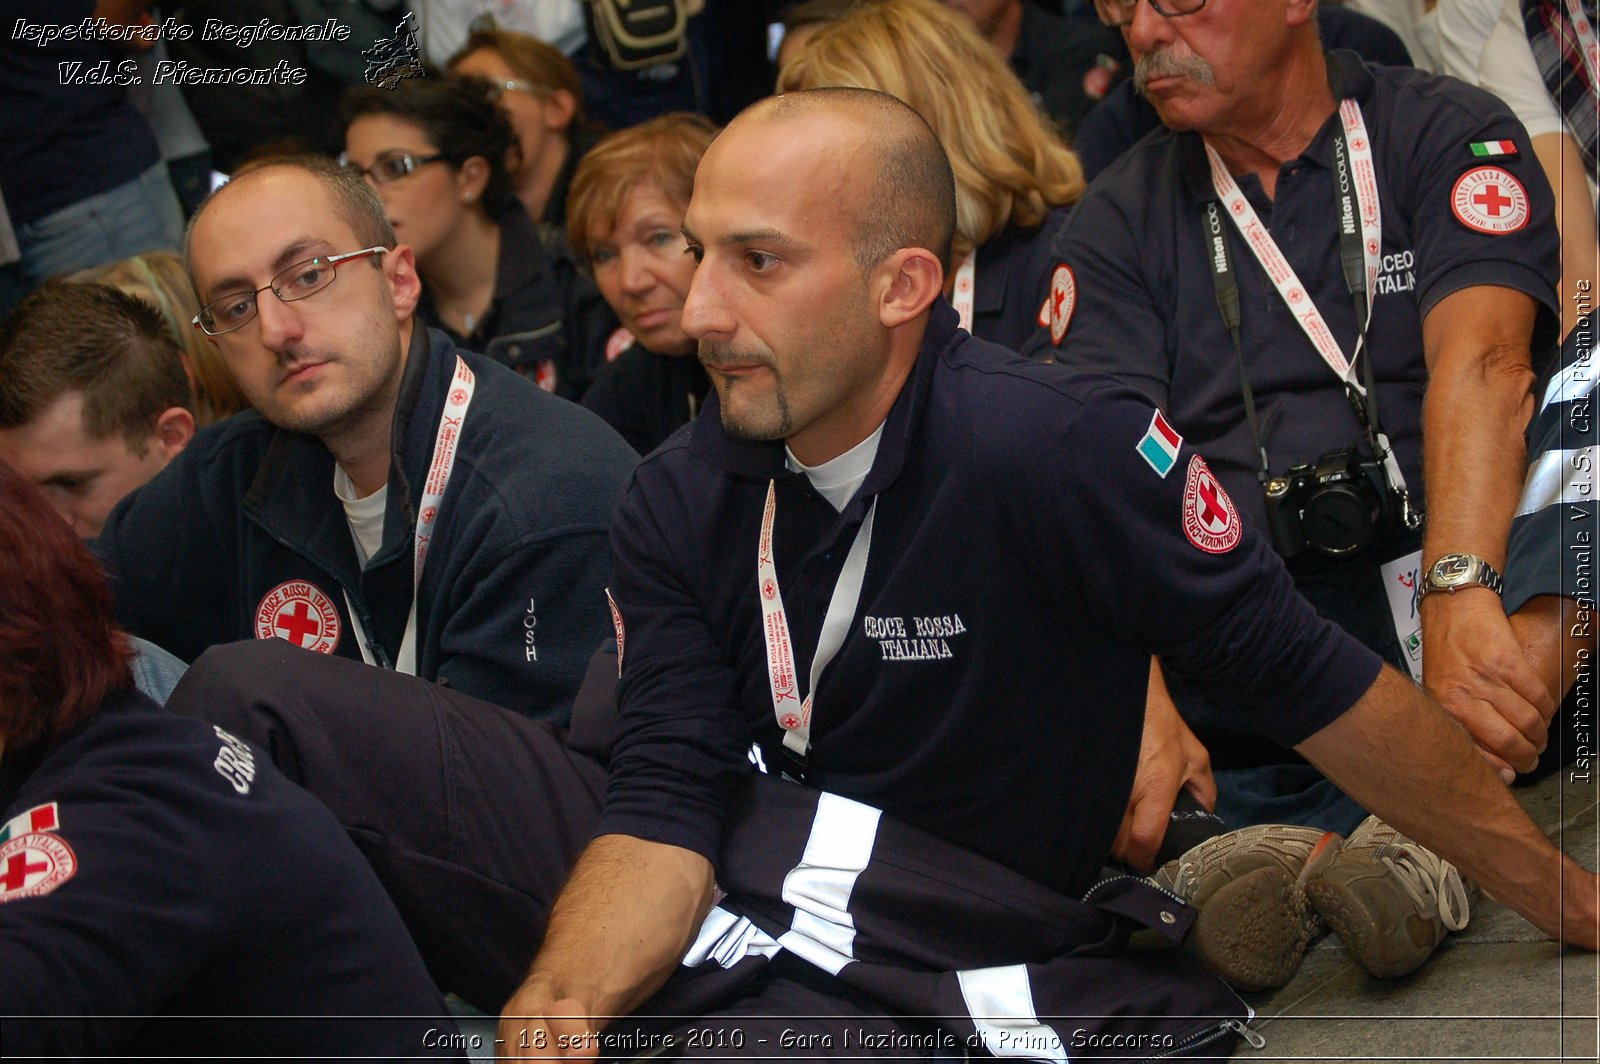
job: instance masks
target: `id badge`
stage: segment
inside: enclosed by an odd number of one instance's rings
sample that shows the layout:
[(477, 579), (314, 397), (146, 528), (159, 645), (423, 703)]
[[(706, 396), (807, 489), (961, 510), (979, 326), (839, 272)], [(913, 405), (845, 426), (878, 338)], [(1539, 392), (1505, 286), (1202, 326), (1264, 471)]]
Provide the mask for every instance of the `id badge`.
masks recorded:
[(1413, 680), (1420, 684), (1422, 680), (1422, 638), (1419, 608), (1421, 581), (1421, 549), (1382, 565), (1381, 573), (1396, 634), (1402, 647)]

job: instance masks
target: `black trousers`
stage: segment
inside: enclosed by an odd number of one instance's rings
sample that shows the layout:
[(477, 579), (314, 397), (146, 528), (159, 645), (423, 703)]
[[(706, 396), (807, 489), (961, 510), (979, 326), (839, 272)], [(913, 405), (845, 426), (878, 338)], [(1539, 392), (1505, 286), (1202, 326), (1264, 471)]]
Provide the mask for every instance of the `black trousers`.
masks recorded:
[[(302, 650), (280, 639), (215, 646), (190, 667), (169, 701), (170, 711), (205, 719), (266, 751), (279, 769), (329, 807), (373, 866), (392, 897), (439, 987), (494, 1015), (519, 986), (543, 937), (551, 905), (598, 824), (606, 776), (602, 764), (565, 746), (563, 730), (413, 677)], [(696, 1018), (643, 1016), (618, 1024), (600, 1046), (602, 1056), (632, 1057), (670, 1033), (686, 1057), (908, 1055), (904, 1035), (928, 1030), (928, 1024), (886, 1016), (874, 1000), (795, 959), (783, 958)]]

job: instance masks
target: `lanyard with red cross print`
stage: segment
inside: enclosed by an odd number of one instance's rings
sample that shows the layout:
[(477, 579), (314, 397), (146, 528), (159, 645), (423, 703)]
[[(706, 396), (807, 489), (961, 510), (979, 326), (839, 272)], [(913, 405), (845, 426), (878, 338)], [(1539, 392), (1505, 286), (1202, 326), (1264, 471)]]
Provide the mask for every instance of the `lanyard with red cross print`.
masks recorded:
[[(1340, 381), (1393, 490), (1400, 499), (1405, 526), (1415, 529), (1422, 519), (1411, 507), (1403, 474), (1378, 417), (1377, 397), (1370, 350), (1362, 357), (1372, 312), (1372, 296), (1380, 269), (1382, 225), (1375, 165), (1363, 116), (1355, 99), (1343, 98), (1339, 105), (1340, 129), (1334, 148), (1341, 260), (1345, 282), (1355, 304), (1358, 338), (1352, 355), (1347, 359), (1310, 295), (1214, 148), (1205, 143), (1212, 183), (1218, 198), (1208, 203), (1204, 222), (1220, 311), (1235, 346), (1247, 416), (1260, 461), (1259, 477), (1264, 483), (1272, 476), (1242, 353), (1238, 288), (1219, 216), (1226, 213), (1309, 341)], [(1361, 359), (1363, 380), (1358, 380), (1352, 363)]]
[[(413, 592), (407, 623), (399, 650), (393, 663), (394, 671), (410, 675), (417, 675), (417, 595), (432, 533), (456, 460), (464, 421), (475, 391), (475, 376), (462, 358), (457, 354), (455, 370), (440, 418), (432, 456), (420, 501), (414, 536), (414, 569)], [(370, 665), (379, 665), (380, 661), (368, 639), (358, 614), (346, 593), (346, 604), (363, 659)]]
[(838, 652), (848, 633), (860, 600), (877, 503), (875, 498), (852, 543), (825, 615), (817, 649), (812, 661), (807, 692), (800, 696), (791, 640), (773, 556), (773, 534), (776, 504), (775, 481), (769, 481), (758, 546), (758, 591), (762, 609), (768, 671), (775, 718), (783, 734), (783, 744), (792, 766), (788, 774), (798, 781), (804, 780), (817, 682), (824, 668)]
[(1590, 84), (1598, 95), (1600, 93), (1600, 50), (1600, 43), (1597, 39), (1596, 32), (1584, 14), (1577, 0), (1566, 0), (1566, 8), (1577, 41), (1580, 54), (1588, 72)]

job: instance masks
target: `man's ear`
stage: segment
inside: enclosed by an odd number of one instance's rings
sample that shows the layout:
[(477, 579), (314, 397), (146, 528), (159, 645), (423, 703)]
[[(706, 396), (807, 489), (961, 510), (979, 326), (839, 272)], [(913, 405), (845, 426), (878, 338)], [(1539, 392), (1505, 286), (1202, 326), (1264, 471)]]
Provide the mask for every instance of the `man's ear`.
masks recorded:
[(1298, 28), (1306, 23), (1315, 21), (1318, 4), (1316, 0), (1288, 0), (1286, 17), (1287, 25), (1293, 28)]
[(161, 413), (156, 422), (153, 437), (155, 444), (166, 460), (169, 461), (182, 451), (194, 437), (196, 430), (194, 415), (187, 409), (180, 407), (171, 407)]
[(390, 287), (397, 320), (403, 323), (411, 318), (420, 299), (421, 281), (416, 268), (414, 253), (408, 245), (398, 244), (383, 257), (382, 269)]
[(920, 248), (902, 248), (879, 266), (879, 275), (884, 281), (877, 304), (880, 321), (886, 328), (895, 328), (923, 315), (943, 290), (943, 269), (937, 257), (930, 251)]

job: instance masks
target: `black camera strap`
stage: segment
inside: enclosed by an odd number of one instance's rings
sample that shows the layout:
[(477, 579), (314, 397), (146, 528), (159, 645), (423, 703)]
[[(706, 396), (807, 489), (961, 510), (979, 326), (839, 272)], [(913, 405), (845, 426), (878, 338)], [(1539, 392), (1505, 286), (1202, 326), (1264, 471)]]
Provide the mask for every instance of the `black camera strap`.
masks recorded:
[(1270, 478), (1270, 469), (1258, 416), (1258, 412), (1245, 364), (1240, 333), (1241, 319), (1239, 294), (1229, 252), (1227, 235), (1222, 222), (1218, 201), (1212, 200), (1206, 204), (1206, 235), (1211, 247), (1210, 259), (1218, 307), (1235, 349), (1241, 389), (1247, 419), (1260, 461), (1258, 478), (1264, 485)]

